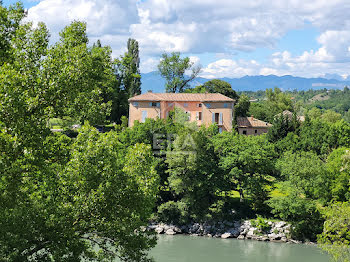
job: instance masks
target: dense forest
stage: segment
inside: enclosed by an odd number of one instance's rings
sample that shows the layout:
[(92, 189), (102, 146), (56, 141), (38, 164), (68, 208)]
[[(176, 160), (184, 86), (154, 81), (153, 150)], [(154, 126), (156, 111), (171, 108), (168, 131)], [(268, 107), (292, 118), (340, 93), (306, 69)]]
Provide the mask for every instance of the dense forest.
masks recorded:
[[(350, 182), (350, 125), (346, 120), (348, 90), (285, 93), (278, 89), (270, 89), (259, 95), (262, 99), (256, 102), (249, 102), (251, 94), (238, 94), (221, 81), (212, 81), (192, 90), (187, 85), (200, 72), (185, 58), (181, 58), (178, 53), (163, 56), (159, 69), (167, 80), (167, 87), (169, 92), (219, 92), (238, 99), (235, 109), (236, 116), (251, 115), (274, 124), (267, 135), (255, 136), (243, 136), (234, 131), (219, 133), (217, 126), (198, 127), (180, 117), (182, 112), (173, 112), (168, 119), (147, 119), (145, 123), (137, 123), (131, 128), (127, 127), (127, 98), (140, 93), (138, 42), (130, 38), (127, 44), (127, 52), (118, 59), (111, 58), (111, 49), (98, 42), (89, 46), (85, 24), (77, 21), (63, 29), (58, 42), (49, 46), (49, 33), (44, 23), (35, 27), (23, 21), (25, 13), (21, 4), (8, 8), (0, 7), (0, 99), (0, 261), (107, 261), (118, 256), (123, 261), (151, 261), (146, 252), (156, 244), (155, 234), (142, 229), (152, 220), (181, 225), (191, 222), (233, 220), (260, 217), (281, 219), (292, 223), (292, 234), (295, 239), (317, 241), (338, 260), (349, 261)], [(82, 125), (78, 130), (67, 132), (51, 132), (49, 125), (51, 119), (59, 119), (67, 131), (74, 122)], [(281, 114), (285, 110), (291, 111), (294, 117), (287, 117)], [(99, 126), (109, 127), (110, 132), (99, 132)], [(193, 69), (190, 78), (184, 77), (184, 71)], [(300, 121), (301, 112), (306, 121)], [(177, 69), (173, 77), (168, 76)]]

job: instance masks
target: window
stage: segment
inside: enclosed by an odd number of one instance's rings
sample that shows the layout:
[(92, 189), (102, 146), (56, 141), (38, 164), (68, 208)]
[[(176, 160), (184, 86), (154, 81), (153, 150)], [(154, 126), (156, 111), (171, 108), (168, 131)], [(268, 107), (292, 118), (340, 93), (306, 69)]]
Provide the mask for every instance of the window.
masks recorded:
[(218, 131), (220, 132), (218, 133), (222, 133), (223, 130), (221, 126)]
[(172, 107), (173, 105), (173, 103), (169, 103), (168, 106), (168, 107)]
[(138, 104), (140, 103), (136, 102), (131, 103), (134, 105), (132, 106), (138, 107), (140, 105)]
[(144, 123), (147, 117), (147, 111), (142, 111), (142, 117), (141, 122)]
[(257, 130), (255, 130), (255, 134), (257, 134)]
[(188, 107), (188, 103), (184, 103), (184, 107)]
[(223, 114), (221, 113), (212, 113), (212, 123), (215, 123), (219, 125), (223, 125)]
[(209, 103), (205, 103), (205, 105), (207, 108), (211, 108), (211, 104)]
[(197, 104), (197, 107), (202, 107), (202, 103), (198, 103), (200, 104)]
[(202, 120), (202, 112), (196, 112), (196, 120)]
[(160, 103), (154, 102), (150, 102), (149, 105), (151, 107), (160, 107)]
[(245, 130), (243, 130), (243, 135), (246, 135), (247, 133), (247, 131)]
[(224, 108), (228, 108), (228, 103), (224, 103)]

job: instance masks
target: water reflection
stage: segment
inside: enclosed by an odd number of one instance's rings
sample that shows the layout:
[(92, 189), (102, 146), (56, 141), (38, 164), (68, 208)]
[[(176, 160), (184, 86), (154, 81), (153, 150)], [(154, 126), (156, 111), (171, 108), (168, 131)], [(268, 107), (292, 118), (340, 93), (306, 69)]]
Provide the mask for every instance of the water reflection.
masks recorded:
[(320, 262), (330, 262), (328, 256), (324, 254), (317, 248), (313, 246), (293, 244), (273, 243), (246, 240), (226, 239), (218, 239), (203, 237), (181, 236), (169, 236), (159, 235), (158, 245), (152, 250), (151, 255), (155, 258), (156, 262), (210, 262), (214, 261), (223, 262), (233, 261), (248, 262), (293, 262), (297, 261)]

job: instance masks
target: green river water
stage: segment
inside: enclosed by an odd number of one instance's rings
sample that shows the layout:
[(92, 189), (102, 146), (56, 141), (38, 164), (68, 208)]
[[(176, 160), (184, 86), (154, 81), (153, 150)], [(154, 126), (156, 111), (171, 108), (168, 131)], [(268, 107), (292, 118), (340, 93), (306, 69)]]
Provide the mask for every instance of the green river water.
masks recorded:
[(234, 261), (241, 262), (330, 262), (330, 258), (316, 247), (312, 245), (265, 242), (249, 240), (223, 239), (177, 235), (173, 236), (159, 235), (158, 245), (151, 251), (151, 255), (154, 257), (156, 262), (230, 262)]

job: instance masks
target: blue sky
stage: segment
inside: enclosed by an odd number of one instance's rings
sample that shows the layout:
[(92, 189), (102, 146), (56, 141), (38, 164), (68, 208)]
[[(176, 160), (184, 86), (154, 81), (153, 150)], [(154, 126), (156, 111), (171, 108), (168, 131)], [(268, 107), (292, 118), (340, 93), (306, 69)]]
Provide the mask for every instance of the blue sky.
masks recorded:
[[(51, 43), (57, 40), (58, 32), (73, 20), (86, 20), (90, 42), (100, 39), (104, 45), (110, 45), (113, 50), (113, 55), (117, 57), (125, 52), (127, 38), (132, 37), (139, 41), (142, 73), (155, 70), (162, 53), (176, 51), (190, 57), (194, 63), (202, 65), (202, 76), (210, 78), (221, 77), (241, 77), (247, 75), (291, 75), (307, 77), (322, 76), (326, 74), (336, 74), (346, 77), (350, 74), (350, 19), (348, 15), (350, 10), (350, 1), (346, 0), (327, 1), (323, 0), (256, 0), (252, 1), (230, 0), (177, 0), (59, 0), (27, 0), (22, 2), (29, 12), (28, 19), (34, 22), (42, 21), (46, 23), (52, 35)], [(7, 6), (17, 1), (11, 0), (4, 0), (3, 4)]]

